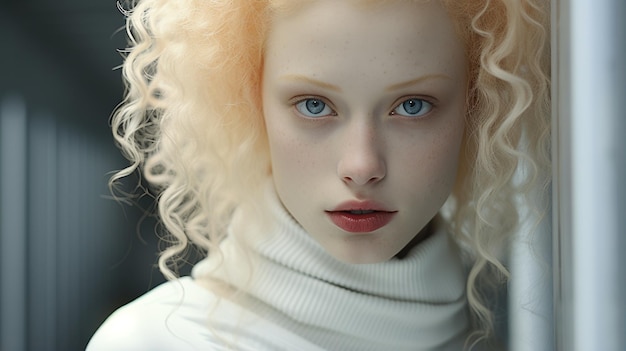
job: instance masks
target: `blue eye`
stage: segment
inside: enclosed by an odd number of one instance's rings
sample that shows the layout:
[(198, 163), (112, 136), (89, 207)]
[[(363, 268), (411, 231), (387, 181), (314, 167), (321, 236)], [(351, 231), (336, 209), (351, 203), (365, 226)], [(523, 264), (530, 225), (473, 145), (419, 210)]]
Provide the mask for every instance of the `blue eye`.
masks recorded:
[(416, 98), (411, 98), (401, 102), (392, 112), (392, 114), (396, 114), (408, 117), (419, 117), (424, 115), (431, 111), (433, 106), (428, 102), (424, 100)]
[(335, 114), (334, 111), (329, 107), (322, 100), (313, 98), (309, 98), (296, 103), (295, 107), (298, 112), (307, 117), (321, 117)]

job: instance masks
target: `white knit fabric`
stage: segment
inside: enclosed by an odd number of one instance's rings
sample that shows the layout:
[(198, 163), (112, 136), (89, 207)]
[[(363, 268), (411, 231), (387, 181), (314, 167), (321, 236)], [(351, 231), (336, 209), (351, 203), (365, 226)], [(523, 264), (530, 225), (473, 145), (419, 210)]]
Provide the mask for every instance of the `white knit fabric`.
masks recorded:
[[(460, 350), (468, 327), (465, 292), (466, 277), (458, 252), (444, 231), (439, 231), (415, 247), (402, 259), (393, 259), (384, 263), (356, 265), (343, 263), (333, 258), (296, 223), (272, 194), (270, 198), (271, 210), (277, 224), (274, 234), (255, 249), (259, 257), (251, 262), (253, 269), (252, 278), (240, 272), (245, 271), (246, 261), (229, 238), (223, 243), (224, 257), (209, 257), (194, 267), (193, 277), (197, 279), (211, 278), (245, 290), (247, 294), (238, 303), (279, 325), (326, 349), (333, 350)], [(245, 225), (235, 226), (239, 230), (255, 230)]]

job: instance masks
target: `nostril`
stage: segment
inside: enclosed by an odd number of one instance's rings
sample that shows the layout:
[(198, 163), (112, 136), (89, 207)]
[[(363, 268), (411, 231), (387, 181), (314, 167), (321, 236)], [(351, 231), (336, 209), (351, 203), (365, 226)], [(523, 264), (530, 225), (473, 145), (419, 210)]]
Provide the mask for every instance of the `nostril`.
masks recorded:
[(342, 181), (349, 184), (359, 186), (380, 182), (386, 175), (386, 158), (382, 146), (377, 142), (378, 138), (362, 138), (362, 142), (354, 142), (354, 137), (351, 143), (348, 143), (343, 150), (337, 165), (337, 174)]
[(383, 179), (384, 177), (384, 173), (383, 175), (369, 176), (343, 176), (342, 178), (345, 183), (349, 184), (360, 185), (358, 186), (377, 183)]

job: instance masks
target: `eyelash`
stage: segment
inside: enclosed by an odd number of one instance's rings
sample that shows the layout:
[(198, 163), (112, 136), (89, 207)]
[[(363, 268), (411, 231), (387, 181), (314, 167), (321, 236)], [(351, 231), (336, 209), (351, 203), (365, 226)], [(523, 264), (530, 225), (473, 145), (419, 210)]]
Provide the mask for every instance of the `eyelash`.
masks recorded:
[[(416, 120), (424, 118), (432, 112), (432, 110), (436, 108), (436, 104), (432, 100), (417, 96), (405, 96), (395, 101), (389, 115), (392, 116), (399, 116), (403, 118)], [(330, 103), (325, 98), (318, 96), (307, 96), (294, 98), (291, 104), (296, 113), (307, 119), (317, 119), (330, 116), (337, 116), (337, 113)], [(410, 100), (417, 100), (424, 104), (427, 104), (429, 109), (424, 113), (411, 116), (409, 115), (404, 115), (396, 112), (397, 109)], [(330, 108), (330, 112), (326, 114), (314, 116), (305, 114), (298, 109), (298, 106), (310, 100), (315, 100), (324, 104), (322, 111), (326, 108)], [(402, 107), (406, 110), (406, 108)]]
[[(296, 113), (307, 119), (318, 119), (322, 117), (331, 116), (335, 116), (338, 114), (328, 101), (324, 98), (317, 96), (306, 96), (304, 97), (299, 97), (295, 99), (291, 104)], [(297, 109), (299, 105), (306, 102), (311, 100), (316, 100), (324, 104), (324, 108), (328, 108), (332, 111), (329, 113), (324, 115), (312, 116), (308, 116)]]
[[(435, 107), (435, 103), (429, 100), (422, 97), (414, 96), (408, 96), (400, 98), (396, 103), (393, 104), (393, 108), (389, 114), (392, 115), (398, 115), (405, 118), (412, 119), (420, 119), (424, 118), (431, 113), (431, 112)], [(413, 115), (409, 115), (409, 116), (397, 113), (396, 110), (401, 107), (406, 111), (406, 107), (403, 107), (403, 105), (412, 100), (416, 100), (420, 102), (420, 107), (423, 107), (424, 104), (426, 104), (428, 109), (427, 111), (422, 113), (421, 111), (417, 114)]]

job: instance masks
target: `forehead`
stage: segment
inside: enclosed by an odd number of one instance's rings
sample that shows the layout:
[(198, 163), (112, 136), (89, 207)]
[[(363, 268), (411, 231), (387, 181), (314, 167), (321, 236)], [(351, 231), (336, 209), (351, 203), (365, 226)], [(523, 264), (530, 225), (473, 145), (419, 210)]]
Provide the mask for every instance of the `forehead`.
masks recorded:
[(353, 68), (350, 63), (371, 63), (368, 67), (398, 75), (410, 74), (401, 70), (410, 69), (448, 70), (458, 65), (459, 57), (464, 56), (463, 47), (456, 34), (454, 24), (439, 1), (356, 1), (315, 0), (302, 3), (294, 9), (276, 14), (271, 25), (266, 48), (266, 65), (276, 65), (275, 70), (288, 71), (293, 68), (308, 71), (314, 76), (321, 72), (340, 75), (344, 75)]

